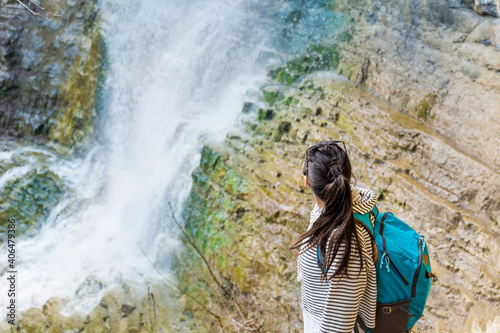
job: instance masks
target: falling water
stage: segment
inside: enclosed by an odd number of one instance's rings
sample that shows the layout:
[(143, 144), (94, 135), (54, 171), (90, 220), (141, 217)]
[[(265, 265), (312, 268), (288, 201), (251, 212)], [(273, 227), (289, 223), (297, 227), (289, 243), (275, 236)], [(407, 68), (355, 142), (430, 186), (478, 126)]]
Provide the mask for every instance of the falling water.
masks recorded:
[[(331, 13), (313, 0), (310, 5), (302, 1), (216, 0), (129, 1), (103, 0), (100, 4), (107, 66), (100, 117), (97, 143), (83, 157), (70, 159), (64, 158), (43, 147), (13, 147), (0, 155), (1, 163), (36, 150), (37, 156), (0, 177), (0, 186), (33, 170), (49, 170), (57, 175), (68, 189), (36, 236), (18, 239), (18, 264), (20, 293), (18, 297), (19, 310), (41, 305), (53, 296), (71, 299), (64, 311), (89, 311), (109, 289), (129, 279), (140, 283), (156, 274), (146, 257), (154, 258), (161, 243), (161, 251), (169, 251), (163, 246), (176, 247), (175, 229), (165, 216), (169, 213), (167, 200), (173, 204), (175, 214), (179, 217), (182, 204), (190, 192), (192, 171), (199, 163), (201, 145), (208, 140), (221, 140), (234, 125), (248, 91), (254, 90), (266, 81), (266, 69), (270, 64), (280, 62), (307, 46), (315, 38), (323, 38), (324, 25), (328, 27)], [(4, 243), (1, 253), (6, 253)]]

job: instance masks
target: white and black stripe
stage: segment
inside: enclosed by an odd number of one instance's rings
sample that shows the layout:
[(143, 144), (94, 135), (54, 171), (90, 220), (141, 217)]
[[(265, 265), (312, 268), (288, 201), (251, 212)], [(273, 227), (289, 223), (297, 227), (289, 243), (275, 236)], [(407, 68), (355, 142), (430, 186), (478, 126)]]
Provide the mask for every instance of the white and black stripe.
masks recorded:
[[(298, 279), (301, 283), (301, 307), (317, 321), (321, 323), (321, 333), (352, 333), (358, 313), (367, 327), (371, 328), (375, 327), (375, 316), (377, 293), (375, 268), (373, 260), (373, 250), (370, 236), (367, 230), (357, 223), (356, 228), (362, 247), (363, 268), (360, 273), (361, 258), (359, 254), (359, 250), (354, 242), (352, 243), (350, 260), (347, 268), (348, 276), (336, 277), (328, 282), (320, 282), (321, 270), (317, 265), (317, 247), (313, 248), (300, 255), (298, 259)], [(377, 196), (375, 192), (352, 185), (351, 186), (353, 197), (353, 208), (354, 212), (362, 214), (369, 212), (374, 204)], [(315, 204), (311, 214), (308, 231), (323, 210)], [(329, 273), (333, 273), (335, 264), (339, 261), (345, 250), (345, 244), (342, 243)], [(373, 225), (374, 219), (370, 214), (370, 219)]]

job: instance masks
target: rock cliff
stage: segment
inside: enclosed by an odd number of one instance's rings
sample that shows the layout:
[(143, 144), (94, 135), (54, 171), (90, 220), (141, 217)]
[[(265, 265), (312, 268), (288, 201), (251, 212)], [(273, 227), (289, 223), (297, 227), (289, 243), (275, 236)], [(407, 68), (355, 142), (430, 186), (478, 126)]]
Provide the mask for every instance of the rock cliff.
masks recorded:
[[(34, 15), (20, 5), (15, 0), (0, 2), (0, 125), (3, 139), (25, 139), (42, 143), (59, 143), (69, 148), (74, 147), (80, 148), (92, 131), (96, 113), (97, 90), (100, 72), (102, 68), (102, 50), (99, 26), (99, 18), (95, 1), (45, 1), (41, 3), (46, 10), (41, 13), (49, 19)], [(36, 7), (31, 5), (36, 12), (40, 12)]]
[[(392, 2), (364, 1), (348, 2), (336, 1), (333, 8), (352, 17), (353, 27), (344, 40), (325, 42), (324, 50), (336, 50), (328, 55), (329, 65), (311, 69), (310, 57), (299, 57), (270, 72), (272, 81), (259, 92), (260, 100), (251, 100), (243, 107), (238, 130), (229, 134), (224, 142), (204, 146), (200, 166), (193, 175), (194, 184), (184, 215), (188, 229), (213, 267), (253, 310), (257, 317), (264, 319), (262, 332), (300, 331), (301, 325), (295, 257), (287, 248), (294, 237), (305, 230), (313, 203), (312, 193), (302, 184), (301, 165), (306, 148), (319, 140), (340, 139), (346, 142), (358, 184), (379, 192), (378, 206), (382, 211), (390, 210), (407, 221), (420, 233), (425, 233), (432, 256), (431, 264), (438, 277), (433, 284), (426, 312), (415, 328), (420, 332), (497, 332), (500, 328), (500, 238), (498, 222), (500, 218), (500, 135), (500, 47), (499, 42), (500, 20), (492, 16), (480, 16), (473, 4), (441, 1), (408, 1)], [(183, 276), (186, 288), (215, 309), (223, 309), (212, 291), (200, 292), (213, 285), (193, 251)], [(243, 322), (254, 317), (233, 315)], [(200, 273), (193, 277), (191, 267), (197, 267)]]

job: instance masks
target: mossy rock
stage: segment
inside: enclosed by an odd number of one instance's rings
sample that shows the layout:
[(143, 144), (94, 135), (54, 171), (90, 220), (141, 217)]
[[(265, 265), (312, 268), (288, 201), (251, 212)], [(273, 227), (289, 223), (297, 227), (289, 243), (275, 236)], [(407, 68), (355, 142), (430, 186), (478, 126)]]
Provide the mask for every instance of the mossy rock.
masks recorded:
[(270, 71), (270, 76), (278, 82), (287, 85), (291, 85), (297, 81), (301, 77), (306, 74), (321, 70), (329, 70), (336, 69), (339, 65), (340, 58), (339, 53), (340, 49), (338, 44), (327, 45), (319, 44), (311, 45), (302, 56), (289, 61), (283, 66)]
[(0, 91), (0, 99), (7, 97), (8, 91), (9, 90), (8, 87), (5, 86), (1, 88)]
[(217, 152), (212, 149), (208, 146), (204, 145), (201, 151), (201, 153), (200, 166), (203, 171), (207, 172), (211, 172), (212, 169), (214, 169), (216, 164), (221, 157), (221, 155)]
[(274, 110), (270, 109), (266, 110), (262, 109), (259, 108), (257, 117), (259, 121), (266, 120), (272, 120), (274, 117)]
[(419, 118), (424, 118), (422, 119), (427, 120), (428, 117), (432, 108), (436, 103), (437, 101), (438, 95), (437, 95), (433, 93), (429, 93), (416, 105), (415, 110), (416, 113)]
[(14, 218), (18, 223), (17, 234), (26, 234), (31, 235), (35, 233), (34, 228), (39, 227), (43, 224), (51, 212), (52, 208), (56, 206), (65, 192), (65, 190), (60, 181), (58, 176), (51, 171), (47, 171), (40, 173), (35, 169), (21, 178), (13, 181), (7, 184), (4, 189), (4, 194), (0, 199), (0, 232), (5, 232), (8, 219)]
[(298, 88), (301, 90), (309, 91), (310, 92), (315, 96), (316, 96), (320, 99), (323, 99), (325, 95), (324, 89), (320, 86), (316, 86), (311, 80), (307, 80)]
[(272, 106), (275, 102), (280, 92), (276, 91), (263, 90), (263, 101), (267, 103)]
[[(246, 181), (241, 175), (227, 166), (224, 162), (220, 154), (216, 152), (208, 146), (203, 146), (201, 153), (200, 168), (208, 177), (222, 185), (223, 183), (223, 189), (238, 197), (244, 196), (249, 193)], [(203, 174), (197, 171), (193, 175), (193, 180), (196, 185), (199, 181), (202, 187), (207, 184), (208, 178), (205, 178)]]
[(256, 104), (251, 102), (245, 102), (242, 109), (242, 112), (246, 114), (253, 112), (256, 112), (257, 110), (258, 109)]
[(299, 100), (293, 96), (290, 96), (286, 97), (283, 95), (280, 96), (280, 101), (283, 105), (288, 107), (289, 106), (297, 105), (299, 102)]
[(291, 122), (287, 121), (281, 121), (276, 131), (275, 137), (275, 141), (280, 141), (283, 135), (284, 135), (289, 132), (290, 132), (291, 126)]
[(60, 89), (63, 109), (52, 124), (47, 123), (42, 126), (37, 128), (36, 131), (47, 136), (52, 140), (67, 146), (82, 146), (87, 137), (92, 133), (96, 116), (96, 105), (100, 74), (103, 70), (103, 42), (99, 26), (97, 11), (90, 13), (85, 30), (89, 30), (88, 35), (90, 45), (86, 51), (80, 51), (70, 69), (68, 81), (63, 83)]

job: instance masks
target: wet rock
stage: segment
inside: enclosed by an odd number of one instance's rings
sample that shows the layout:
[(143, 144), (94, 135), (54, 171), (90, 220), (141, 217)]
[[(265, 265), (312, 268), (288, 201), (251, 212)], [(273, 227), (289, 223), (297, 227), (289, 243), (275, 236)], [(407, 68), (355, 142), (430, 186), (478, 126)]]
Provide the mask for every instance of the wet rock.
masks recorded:
[(498, 0), (475, 0), (474, 3), (474, 11), (479, 14), (486, 15), (494, 16), (495, 17), (499, 17), (500, 9), (500, 1)]
[[(14, 179), (3, 186), (3, 191), (4, 195), (0, 202), (0, 230), (5, 231), (7, 221), (14, 218), (18, 224), (18, 229), (15, 231), (20, 234), (31, 235), (36, 234), (36, 228), (39, 228), (47, 219), (53, 207), (55, 207), (67, 189), (52, 171), (40, 172), (32, 169), (21, 178)], [(24, 162), (17, 162), (22, 165)]]
[(258, 109), (258, 119), (261, 120), (272, 120), (274, 116), (274, 110), (270, 109), (266, 110), (260, 109)]
[(245, 102), (243, 106), (242, 111), (244, 113), (248, 113), (255, 112), (257, 111), (257, 107), (255, 103), (247, 102)]
[(128, 316), (133, 311), (137, 308), (136, 307), (134, 304), (130, 303), (123, 303), (121, 307), (121, 312), (122, 312), (124, 317)]
[(95, 116), (96, 91), (101, 67), (101, 41), (99, 29), (96, 1), (88, 1), (81, 4), (74, 2), (57, 2), (56, 9), (47, 3), (47, 12), (53, 13), (48, 8), (53, 8), (55, 12), (64, 13), (60, 16), (48, 15), (48, 19), (33, 15), (14, 1), (4, 2), (0, 14), (0, 71), (0, 126), (3, 138), (22, 138), (42, 143), (52, 140), (71, 147), (81, 147), (92, 132), (93, 120)]

